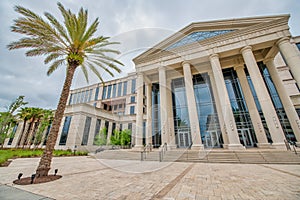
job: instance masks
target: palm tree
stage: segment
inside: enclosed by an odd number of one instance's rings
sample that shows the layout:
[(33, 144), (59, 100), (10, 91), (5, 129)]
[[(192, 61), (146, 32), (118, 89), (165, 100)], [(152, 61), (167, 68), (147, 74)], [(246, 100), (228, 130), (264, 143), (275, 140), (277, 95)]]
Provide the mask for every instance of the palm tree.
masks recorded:
[(117, 65), (124, 65), (109, 55), (121, 53), (106, 46), (119, 43), (109, 41), (109, 37), (92, 37), (97, 29), (99, 23), (98, 18), (88, 27), (87, 18), (89, 13), (82, 8), (78, 12), (77, 16), (70, 11), (65, 9), (62, 4), (58, 3), (58, 7), (63, 17), (64, 21), (62, 25), (54, 16), (49, 13), (44, 13), (47, 20), (44, 19), (30, 10), (20, 6), (15, 6), (15, 11), (24, 16), (15, 20), (14, 24), (11, 28), (12, 32), (23, 34), (25, 37), (8, 45), (8, 50), (26, 48), (31, 49), (26, 52), (26, 56), (38, 56), (42, 55), (46, 56), (44, 63), (46, 64), (51, 63), (47, 73), (49, 75), (66, 62), (66, 77), (57, 107), (51, 130), (47, 140), (46, 147), (40, 161), (36, 172), (36, 176), (47, 176), (50, 169), (52, 159), (52, 155), (65, 109), (70, 88), (74, 74), (76, 69), (80, 67), (87, 81), (88, 81), (88, 68), (103, 82), (102, 78), (96, 66), (113, 76), (112, 69), (119, 73), (121, 71)]
[(23, 120), (23, 125), (22, 130), (17, 143), (17, 146), (19, 146), (23, 144), (23, 146), (26, 138), (27, 137), (23, 134), (25, 134), (25, 128), (26, 130), (27, 121), (31, 118), (30, 114), (31, 116), (31, 109), (28, 107), (23, 107), (25, 108), (21, 108), (21, 109), (18, 113), (18, 115), (19, 119)]

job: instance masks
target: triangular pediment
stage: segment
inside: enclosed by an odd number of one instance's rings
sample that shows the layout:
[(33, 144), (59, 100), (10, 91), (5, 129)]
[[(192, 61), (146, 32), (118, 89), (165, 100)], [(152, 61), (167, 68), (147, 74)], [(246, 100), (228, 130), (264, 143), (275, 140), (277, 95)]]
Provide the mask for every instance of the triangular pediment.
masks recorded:
[(260, 24), (267, 23), (277, 20), (284, 19), (282, 18), (288, 19), (290, 15), (276, 15), (272, 16), (255, 17), (245, 18), (241, 18), (225, 20), (217, 20), (204, 22), (200, 22), (192, 23), (159, 43), (132, 60), (136, 63), (140, 63), (138, 61), (149, 56), (153, 56), (163, 51), (171, 51), (177, 48), (183, 47), (193, 43), (205, 41), (214, 38), (220, 38), (224, 35), (234, 34), (241, 30), (245, 30)]

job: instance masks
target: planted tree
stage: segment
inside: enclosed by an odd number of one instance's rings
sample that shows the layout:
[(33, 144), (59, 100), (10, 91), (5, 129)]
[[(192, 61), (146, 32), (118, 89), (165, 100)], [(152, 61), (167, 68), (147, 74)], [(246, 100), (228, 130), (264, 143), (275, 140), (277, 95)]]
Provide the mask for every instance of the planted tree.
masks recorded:
[(15, 100), (7, 107), (7, 111), (4, 112), (0, 112), (0, 143), (1, 147), (3, 147), (5, 139), (9, 137), (13, 137), (14, 135), (14, 133), (12, 133), (12, 128), (16, 125), (17, 121), (17, 117), (15, 114), (16, 111), (22, 106), (27, 104), (27, 102), (24, 102), (24, 96), (20, 96)]
[[(43, 133), (44, 133), (46, 129), (50, 126), (53, 120), (53, 111), (51, 110), (43, 110), (43, 115), (40, 122), (36, 133), (35, 134), (34, 140), (33, 145), (34, 143), (35, 148), (39, 145), (40, 145), (43, 139)], [(44, 139), (48, 139), (46, 138), (45, 138)]]
[(105, 126), (104, 129), (103, 127), (95, 137), (94, 141), (94, 145), (100, 146), (102, 145), (106, 145), (107, 143), (107, 130)]
[(9, 50), (24, 48), (31, 49), (26, 52), (26, 56), (46, 56), (44, 63), (50, 65), (46, 74), (51, 75), (57, 69), (62, 66), (66, 66), (66, 77), (55, 114), (51, 130), (48, 137), (45, 149), (36, 172), (37, 177), (47, 175), (51, 165), (52, 155), (65, 109), (73, 77), (76, 69), (80, 68), (88, 82), (88, 68), (103, 82), (101, 75), (98, 69), (101, 69), (113, 76), (115, 75), (111, 70), (119, 73), (121, 71), (117, 65), (123, 65), (109, 55), (119, 54), (119, 51), (108, 48), (108, 46), (117, 43), (109, 41), (109, 37), (98, 36), (94, 37), (96, 31), (99, 23), (98, 18), (88, 27), (88, 11), (81, 8), (77, 15), (64, 8), (62, 4), (58, 3), (58, 7), (65, 21), (61, 24), (54, 16), (49, 13), (45, 13), (46, 20), (32, 11), (20, 6), (15, 6), (15, 11), (23, 16), (15, 20), (11, 28), (12, 32), (19, 33), (26, 36), (8, 45)]

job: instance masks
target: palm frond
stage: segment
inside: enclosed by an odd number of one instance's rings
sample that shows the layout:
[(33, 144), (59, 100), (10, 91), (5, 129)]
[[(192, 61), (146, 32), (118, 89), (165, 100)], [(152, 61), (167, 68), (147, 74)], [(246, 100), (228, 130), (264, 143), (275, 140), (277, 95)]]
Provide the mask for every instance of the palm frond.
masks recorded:
[(64, 59), (56, 60), (56, 61), (52, 63), (47, 72), (47, 74), (48, 76), (52, 74), (58, 67), (64, 63), (65, 59), (64, 57)]
[(83, 73), (87, 83), (89, 83), (88, 74), (87, 70), (84, 64), (82, 64), (81, 67), (81, 69)]
[(90, 63), (91, 64), (88, 64), (89, 67), (94, 74), (99, 78), (102, 83), (104, 83), (104, 81), (98, 70), (96, 69), (94, 65)]

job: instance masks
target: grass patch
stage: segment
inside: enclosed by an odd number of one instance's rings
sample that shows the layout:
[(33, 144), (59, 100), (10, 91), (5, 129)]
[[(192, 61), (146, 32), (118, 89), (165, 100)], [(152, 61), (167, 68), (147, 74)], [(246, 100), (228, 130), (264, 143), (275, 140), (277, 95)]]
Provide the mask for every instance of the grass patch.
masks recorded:
[[(17, 158), (24, 158), (35, 157), (39, 157), (42, 155), (43, 151), (42, 149), (38, 149), (34, 150), (30, 149), (1, 149), (0, 152), (0, 166), (4, 164), (8, 159)], [(61, 156), (74, 156), (74, 152), (73, 152), (70, 150), (54, 150), (53, 155), (54, 156), (56, 157)], [(75, 156), (81, 156), (88, 155), (88, 152), (86, 152), (76, 151)]]

